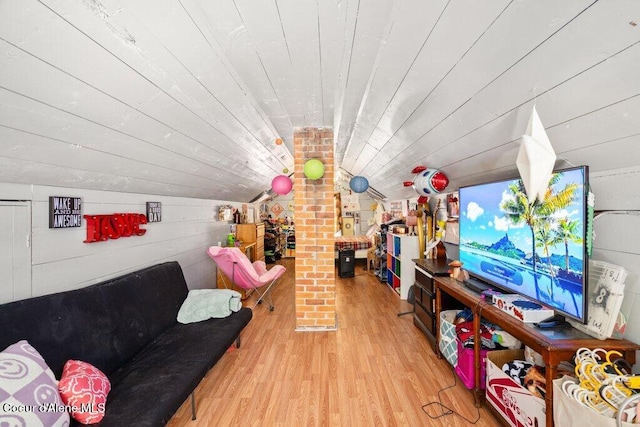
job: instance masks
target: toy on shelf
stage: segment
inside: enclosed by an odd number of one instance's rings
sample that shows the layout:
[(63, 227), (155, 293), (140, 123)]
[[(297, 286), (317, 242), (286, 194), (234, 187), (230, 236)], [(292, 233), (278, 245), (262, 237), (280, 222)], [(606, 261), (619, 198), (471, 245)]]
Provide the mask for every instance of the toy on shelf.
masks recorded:
[(417, 210), (410, 210), (405, 220), (407, 227), (409, 227), (409, 234), (413, 236), (417, 235), (416, 232), (416, 228), (418, 225), (418, 214)]
[(451, 268), (451, 273), (450, 275), (452, 278), (457, 280), (460, 275), (461, 271), (461, 268), (463, 264), (461, 261), (457, 260), (453, 260), (448, 264)]

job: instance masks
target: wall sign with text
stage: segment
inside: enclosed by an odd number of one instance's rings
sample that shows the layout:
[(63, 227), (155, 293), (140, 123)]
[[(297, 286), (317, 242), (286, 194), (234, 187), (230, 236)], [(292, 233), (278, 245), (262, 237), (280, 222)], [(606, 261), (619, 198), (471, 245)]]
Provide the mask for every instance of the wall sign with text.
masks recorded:
[(148, 223), (156, 222), (161, 222), (162, 210), (161, 206), (161, 202), (146, 202), (147, 218)]
[(83, 215), (87, 222), (86, 239), (83, 243), (90, 243), (109, 240), (107, 239), (117, 239), (121, 237), (140, 236), (144, 235), (148, 231), (140, 226), (147, 223), (147, 218), (144, 214), (136, 213), (115, 213), (104, 215)]
[(49, 199), (49, 228), (64, 228), (81, 227), (82, 221), (82, 199), (77, 197), (50, 196)]

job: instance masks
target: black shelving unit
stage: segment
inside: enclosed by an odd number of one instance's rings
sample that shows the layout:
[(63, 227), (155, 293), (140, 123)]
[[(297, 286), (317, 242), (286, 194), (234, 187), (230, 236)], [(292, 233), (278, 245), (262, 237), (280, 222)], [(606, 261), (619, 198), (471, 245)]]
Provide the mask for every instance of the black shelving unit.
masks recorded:
[[(280, 229), (280, 228), (268, 222), (265, 222), (265, 236), (264, 243), (265, 261), (267, 264), (275, 262), (283, 257), (283, 254), (286, 248), (286, 238), (284, 233)], [(267, 237), (267, 233), (271, 235), (275, 237)]]
[(386, 231), (382, 231), (378, 233), (378, 237), (376, 240), (378, 243), (376, 249), (376, 256), (378, 259), (377, 268), (374, 272), (376, 276), (381, 283), (387, 283), (387, 262), (386, 241), (387, 235)]

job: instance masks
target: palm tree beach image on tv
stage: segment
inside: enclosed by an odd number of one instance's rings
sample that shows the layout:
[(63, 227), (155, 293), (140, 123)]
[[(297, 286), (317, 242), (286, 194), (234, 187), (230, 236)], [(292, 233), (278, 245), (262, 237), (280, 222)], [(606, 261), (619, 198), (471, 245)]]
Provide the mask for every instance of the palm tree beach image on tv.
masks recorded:
[(521, 179), (506, 180), (459, 188), (460, 214), (460, 259), (470, 276), (502, 291), (519, 294), (554, 310), (558, 314), (574, 319), (582, 323), (586, 322), (587, 292), (587, 263), (586, 242), (588, 179), (588, 167), (583, 166), (554, 172), (543, 201), (536, 200), (530, 204)]

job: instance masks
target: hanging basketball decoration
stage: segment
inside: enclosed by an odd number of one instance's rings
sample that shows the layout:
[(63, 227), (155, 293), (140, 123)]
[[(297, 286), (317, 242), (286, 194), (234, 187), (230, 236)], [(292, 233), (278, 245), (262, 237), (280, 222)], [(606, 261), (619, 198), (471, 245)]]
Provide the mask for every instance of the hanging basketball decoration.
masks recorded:
[(288, 176), (284, 175), (278, 175), (272, 180), (271, 187), (274, 192), (279, 195), (286, 195), (291, 191), (293, 184), (291, 180)]
[(303, 169), (304, 173), (307, 178), (312, 180), (316, 180), (320, 178), (324, 175), (324, 166), (322, 162), (318, 159), (311, 159), (306, 161)]
[(360, 176), (355, 176), (351, 178), (349, 185), (352, 191), (356, 193), (361, 193), (365, 192), (368, 188), (369, 184), (368, 180), (364, 177)]
[(449, 182), (447, 176), (441, 171), (423, 166), (417, 166), (411, 171), (416, 175), (412, 181), (406, 181), (402, 183), (406, 187), (412, 186), (420, 196), (417, 203), (425, 203), (429, 196), (440, 193), (445, 190)]

